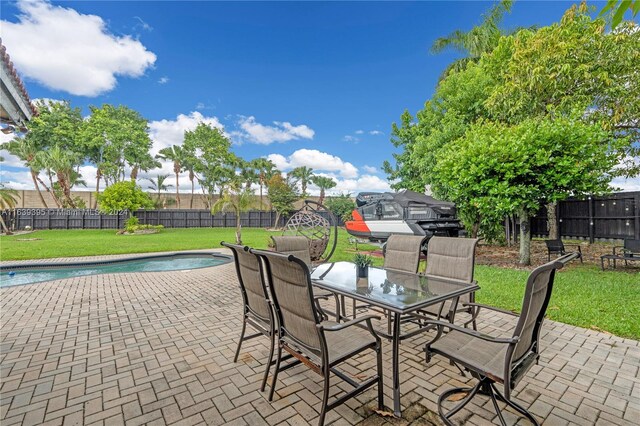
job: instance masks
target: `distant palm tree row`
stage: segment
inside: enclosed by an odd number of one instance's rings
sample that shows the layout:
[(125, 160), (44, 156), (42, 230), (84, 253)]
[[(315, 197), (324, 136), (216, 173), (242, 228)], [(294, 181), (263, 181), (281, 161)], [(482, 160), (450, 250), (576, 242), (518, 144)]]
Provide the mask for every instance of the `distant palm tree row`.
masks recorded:
[[(73, 187), (87, 186), (80, 173), (81, 166), (92, 164), (96, 167), (96, 193), (100, 192), (101, 181), (106, 186), (125, 180), (128, 169), (130, 181), (136, 182), (141, 171), (148, 172), (160, 167), (163, 160), (172, 164), (175, 184), (168, 184), (169, 175), (157, 174), (155, 179), (145, 178), (152, 183), (150, 189), (158, 195), (170, 188), (175, 188), (175, 205), (181, 209), (180, 176), (186, 172), (192, 187), (189, 208), (193, 208), (197, 182), (208, 209), (213, 206), (214, 196), (223, 197), (226, 188), (251, 190), (253, 184), (259, 187), (260, 208), (264, 209), (264, 195), (270, 179), (280, 172), (268, 158), (258, 158), (248, 161), (238, 157), (231, 150), (231, 143), (223, 131), (200, 122), (196, 129), (185, 131), (183, 143), (161, 149), (155, 156), (151, 154), (152, 143), (148, 130), (148, 122), (135, 111), (123, 106), (104, 105), (100, 107), (91, 107), (91, 115), (85, 120), (78, 108), (72, 108), (68, 102), (37, 103), (38, 113), (27, 126), (27, 133), (1, 145), (2, 149), (19, 158), (28, 170), (43, 207), (49, 207), (42, 192), (49, 193), (56, 207), (85, 207), (83, 201), (71, 195)], [(326, 190), (336, 187), (336, 182), (329, 177), (314, 175), (312, 167), (303, 166), (292, 169), (285, 178), (294, 187), (300, 185), (302, 196), (307, 196), (308, 185), (315, 184), (320, 190), (320, 199), (324, 199)]]

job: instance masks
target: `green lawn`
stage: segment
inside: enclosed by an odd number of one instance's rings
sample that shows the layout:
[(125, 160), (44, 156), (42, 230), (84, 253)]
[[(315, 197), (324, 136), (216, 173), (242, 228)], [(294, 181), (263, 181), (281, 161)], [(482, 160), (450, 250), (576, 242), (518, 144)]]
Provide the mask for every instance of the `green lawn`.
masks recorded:
[[(577, 264), (568, 267), (558, 273), (548, 315), (552, 319), (573, 325), (605, 331), (624, 337), (640, 339), (640, 273), (609, 271), (603, 272), (593, 265), (584, 266)], [(167, 229), (158, 234), (125, 236), (116, 234), (113, 230), (38, 231), (27, 235), (0, 237), (0, 259), (5, 260), (15, 260), (60, 257), (134, 253), (211, 248), (218, 247), (221, 240), (234, 242), (234, 228), (202, 228), (198, 229)], [(475, 277), (482, 289), (477, 293), (477, 301), (515, 311), (519, 311), (528, 272), (489, 266), (477, 265)], [(266, 249), (270, 235), (277, 235), (281, 232), (271, 232), (261, 229), (243, 229), (243, 244)], [(349, 244), (346, 231), (340, 230), (338, 245), (333, 260), (351, 260), (354, 247)], [(359, 244), (359, 250), (374, 250), (375, 246)], [(383, 261), (378, 258), (375, 263), (379, 266)], [(19, 241), (32, 238), (38, 239), (34, 241)]]

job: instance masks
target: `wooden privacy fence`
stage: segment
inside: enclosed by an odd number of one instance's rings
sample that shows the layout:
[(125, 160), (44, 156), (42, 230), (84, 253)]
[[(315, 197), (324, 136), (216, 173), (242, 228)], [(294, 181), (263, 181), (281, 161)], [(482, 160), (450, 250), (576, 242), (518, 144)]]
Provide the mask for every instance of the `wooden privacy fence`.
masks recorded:
[[(120, 229), (124, 227), (127, 220), (130, 216), (129, 212), (123, 212), (119, 214), (103, 214), (93, 209), (35, 209), (25, 208), (15, 210), (11, 212), (3, 212), (3, 218), (13, 229), (20, 230), (28, 226), (34, 229)], [(168, 209), (166, 210), (141, 210), (133, 212), (133, 216), (138, 218), (140, 224), (161, 225), (167, 228), (229, 227), (236, 227), (236, 215), (232, 213), (219, 213), (212, 215), (209, 210), (188, 210)], [(273, 226), (276, 216), (276, 211), (250, 211), (241, 214), (241, 226), (246, 227), (267, 228)], [(282, 226), (285, 222), (285, 218), (281, 218), (279, 225)]]
[[(640, 191), (617, 193), (599, 197), (589, 197), (583, 200), (571, 199), (558, 203), (557, 208), (558, 231), (560, 236), (567, 238), (588, 239), (591, 243), (598, 239), (622, 239), (629, 238), (640, 239)], [(543, 207), (532, 220), (531, 229), (534, 236), (544, 237), (548, 235), (546, 208)]]

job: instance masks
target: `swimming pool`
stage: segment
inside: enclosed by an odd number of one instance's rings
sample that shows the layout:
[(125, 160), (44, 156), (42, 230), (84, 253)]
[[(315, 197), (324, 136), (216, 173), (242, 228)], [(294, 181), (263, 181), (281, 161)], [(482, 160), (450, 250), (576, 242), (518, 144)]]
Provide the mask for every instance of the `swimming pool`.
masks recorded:
[(82, 276), (129, 272), (153, 272), (187, 270), (217, 266), (231, 261), (230, 257), (222, 254), (201, 252), (203, 253), (180, 253), (109, 260), (110, 261), (47, 264), (41, 263), (0, 266), (0, 287), (7, 287)]

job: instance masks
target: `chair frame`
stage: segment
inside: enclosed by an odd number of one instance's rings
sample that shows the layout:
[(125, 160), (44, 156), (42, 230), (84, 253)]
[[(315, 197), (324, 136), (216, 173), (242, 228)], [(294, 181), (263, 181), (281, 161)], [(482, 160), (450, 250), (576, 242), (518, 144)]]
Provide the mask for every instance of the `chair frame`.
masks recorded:
[[(514, 354), (521, 336), (524, 326), (521, 316), (516, 315), (519, 319), (512, 337), (508, 338), (496, 338), (467, 328), (442, 321), (426, 321), (437, 327), (437, 334), (435, 338), (425, 345), (426, 360), (428, 364), (435, 353), (447, 358), (460, 368), (460, 366), (471, 373), (472, 377), (478, 379), (478, 383), (472, 387), (457, 387), (446, 391), (438, 398), (438, 411), (444, 423), (450, 426), (455, 424), (449, 419), (464, 407), (479, 393), (490, 397), (501, 424), (507, 426), (497, 402), (499, 400), (510, 406), (525, 417), (534, 425), (539, 425), (534, 416), (510, 397), (513, 389), (533, 364), (539, 362), (540, 352), (540, 332), (552, 292), (556, 270), (561, 268), (569, 261), (578, 257), (578, 253), (569, 253), (558, 259), (536, 268), (529, 276), (522, 306), (531, 301), (532, 289), (539, 274), (550, 271), (545, 296), (533, 328), (531, 342), (525, 353), (518, 360), (513, 360)], [(450, 354), (431, 347), (442, 335), (445, 329), (454, 330), (467, 335), (490, 342), (508, 345), (505, 356), (503, 379), (495, 377), (480, 368), (460, 361)], [(446, 413), (444, 411), (443, 402), (453, 395), (460, 393), (467, 394), (461, 401)], [(505, 312), (501, 310), (473, 303), (473, 306)], [(496, 387), (496, 383), (503, 383), (504, 394)]]
[(548, 261), (551, 261), (551, 254), (560, 254), (561, 257), (571, 252), (566, 252), (566, 247), (573, 247), (577, 248), (577, 252), (581, 263), (583, 263), (583, 257), (580, 244), (566, 244), (559, 238), (554, 240), (550, 239), (546, 239), (545, 242), (547, 248), (548, 254)]
[[(373, 315), (366, 315), (346, 322), (329, 325), (323, 324), (323, 317), (314, 301), (312, 285), (308, 265), (296, 256), (260, 250), (250, 249), (250, 252), (262, 259), (261, 268), (264, 268), (262, 278), (271, 280), (272, 275), (269, 257), (279, 257), (298, 264), (305, 272), (310, 298), (310, 304), (316, 324), (320, 345), (319, 364), (313, 361), (311, 357), (305, 355), (305, 351), (312, 353), (315, 349), (308, 346), (287, 332), (278, 303), (277, 293), (270, 284), (273, 306), (278, 326), (278, 344), (275, 368), (268, 401), (272, 401), (277, 383), (278, 373), (288, 369), (301, 362), (323, 377), (323, 393), (319, 424), (322, 426), (327, 412), (376, 384), (378, 385), (378, 409), (384, 409), (383, 379), (382, 368), (382, 346), (380, 337), (374, 331), (371, 320), (380, 318)], [(329, 362), (329, 353), (325, 333), (338, 331), (355, 325), (362, 328), (362, 322), (366, 323), (366, 328), (374, 338), (374, 343)], [(377, 374), (360, 383), (356, 382), (345, 374), (335, 368), (336, 365), (368, 349), (372, 349), (376, 352), (377, 364)], [(333, 373), (355, 388), (330, 403), (329, 404), (330, 381), (330, 373)], [(281, 367), (283, 349), (292, 355), (297, 361)]]
[[(243, 321), (240, 336), (234, 358), (234, 363), (237, 362), (243, 342), (263, 335), (269, 338), (270, 344), (269, 355), (262, 381), (260, 390), (264, 392), (270, 368), (273, 363), (273, 358), (277, 327), (276, 318), (274, 314), (272, 301), (268, 298), (269, 293), (262, 278), (260, 281), (264, 294), (267, 296), (266, 301), (269, 307), (269, 318), (265, 319), (251, 309), (249, 304), (245, 286), (240, 267), (238, 252), (239, 249), (249, 254), (250, 250), (249, 246), (243, 246), (227, 243), (223, 241), (221, 245), (231, 250), (234, 256), (236, 270), (243, 301)], [(247, 323), (259, 332), (245, 337)], [(268, 322), (266, 327), (262, 322)], [(260, 268), (262, 273), (262, 264)]]
[(625, 262), (625, 266), (628, 266), (628, 261), (640, 261), (640, 240), (628, 238), (624, 240), (624, 245), (620, 246), (613, 246), (613, 254), (605, 255), (601, 256), (601, 267), (604, 272), (604, 260), (606, 259), (609, 265), (613, 259), (614, 270), (616, 267), (616, 261), (620, 260)]

